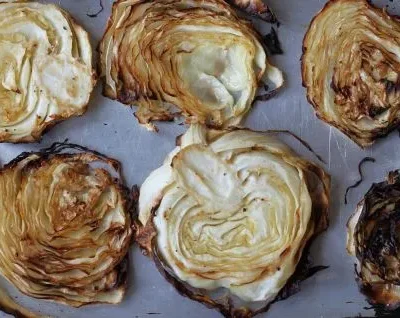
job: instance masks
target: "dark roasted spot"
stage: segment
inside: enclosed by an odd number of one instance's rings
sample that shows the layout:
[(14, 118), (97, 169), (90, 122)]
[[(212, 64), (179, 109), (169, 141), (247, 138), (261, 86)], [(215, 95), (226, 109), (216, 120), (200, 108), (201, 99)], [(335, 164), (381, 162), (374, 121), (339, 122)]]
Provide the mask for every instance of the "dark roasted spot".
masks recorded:
[(267, 34), (263, 36), (263, 42), (267, 48), (270, 54), (274, 55), (278, 54), (282, 54), (284, 53), (282, 49), (281, 44), (276, 31), (272, 26), (271, 29), (270, 33)]

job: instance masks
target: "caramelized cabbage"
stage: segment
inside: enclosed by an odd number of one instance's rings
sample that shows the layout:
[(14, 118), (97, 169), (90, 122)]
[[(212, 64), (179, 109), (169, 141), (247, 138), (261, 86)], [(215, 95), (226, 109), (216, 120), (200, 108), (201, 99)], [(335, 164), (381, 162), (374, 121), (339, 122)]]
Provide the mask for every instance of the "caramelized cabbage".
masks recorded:
[[(40, 153), (23, 154), (0, 170), (0, 273), (26, 295), (37, 298), (51, 300), (77, 307), (93, 303), (120, 303), (126, 290), (127, 254), (130, 245), (133, 228), (131, 223), (132, 201), (128, 191), (121, 182), (116, 171), (118, 163), (99, 154), (86, 151), (78, 153), (59, 153), (71, 146), (62, 144)], [(0, 300), (0, 305), (7, 306), (3, 297)]]
[(152, 121), (172, 120), (181, 114), (188, 117), (188, 121), (204, 123), (213, 126), (226, 126), (238, 123), (251, 108), (258, 87), (263, 82), (272, 82), (275, 90), (283, 84), (281, 71), (269, 64), (258, 34), (248, 21), (238, 17), (232, 8), (222, 0), (183, 0), (179, 1), (165, 0), (121, 0), (115, 2), (105, 35), (100, 45), (101, 65), (101, 74), (105, 78), (104, 95), (126, 104), (139, 106), (136, 116), (141, 124), (145, 125), (150, 129), (155, 129)]
[(347, 225), (348, 231), (347, 249), (350, 255), (356, 257), (356, 265), (357, 279), (361, 292), (366, 295), (369, 301), (373, 304), (383, 305), (387, 308), (394, 309), (400, 306), (400, 275), (399, 271), (400, 263), (400, 176), (400, 171), (390, 172), (387, 181), (373, 185), (359, 204), (355, 212), (351, 217)]
[(92, 51), (87, 33), (64, 11), (53, 5), (45, 5), (34, 2), (20, 1), (12, 3), (5, 3), (0, 1), (0, 142), (29, 142), (39, 139), (45, 129), (51, 127), (57, 122), (84, 113), (95, 82), (92, 66)]
[[(272, 134), (241, 130), (209, 130), (196, 124), (180, 139), (180, 144), (167, 158), (162, 167), (154, 171), (143, 184), (139, 201), (139, 227), (136, 239), (175, 280), (196, 288), (195, 292), (186, 295), (199, 301), (199, 294), (204, 289), (210, 291), (223, 288), (246, 303), (261, 302), (265, 305), (273, 301), (295, 272), (304, 248), (310, 239), (327, 227), (327, 213), (329, 198), (329, 176), (319, 167), (298, 157)], [(231, 306), (232, 302), (228, 301), (224, 305), (202, 296), (204, 302), (221, 310), (221, 306)], [(251, 309), (233, 309), (229, 308), (230, 315), (246, 312), (248, 316), (252, 316)]]
[(383, 137), (398, 126), (400, 122), (400, 92), (399, 88), (400, 78), (400, 24), (398, 18), (389, 15), (386, 11), (374, 7), (366, 0), (337, 0), (328, 2), (324, 9), (314, 18), (304, 39), (303, 47), (304, 53), (302, 60), (303, 83), (307, 90), (308, 98), (320, 118), (339, 129), (362, 147), (370, 146), (378, 137)]
[(268, 22), (272, 23), (277, 22), (276, 18), (272, 11), (270, 9), (263, 1), (264, 0), (227, 0), (227, 2), (232, 4), (238, 7), (239, 9), (244, 11), (251, 15), (258, 17)]

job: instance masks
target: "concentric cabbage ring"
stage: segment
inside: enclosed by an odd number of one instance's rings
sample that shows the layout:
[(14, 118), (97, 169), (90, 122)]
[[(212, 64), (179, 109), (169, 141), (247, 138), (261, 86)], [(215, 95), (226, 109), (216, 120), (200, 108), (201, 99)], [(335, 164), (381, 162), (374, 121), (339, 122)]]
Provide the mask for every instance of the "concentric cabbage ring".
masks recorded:
[(308, 100), (315, 107), (318, 117), (339, 129), (359, 145), (363, 147), (371, 145), (377, 138), (385, 136), (400, 124), (400, 40), (400, 24), (398, 18), (389, 15), (386, 11), (374, 7), (366, 0), (331, 0), (313, 20), (304, 39), (303, 46), (302, 68), (303, 84), (307, 89)]
[(347, 251), (356, 258), (357, 282), (358, 282), (361, 292), (366, 295), (369, 301), (373, 304), (383, 305), (387, 308), (394, 309), (400, 306), (400, 273), (399, 273), (400, 261), (400, 171), (392, 171), (388, 176), (387, 181), (372, 185), (372, 186), (358, 206), (355, 212), (349, 220), (347, 225), (348, 229)]
[[(0, 273), (26, 295), (37, 298), (51, 300), (77, 307), (94, 303), (120, 303), (126, 290), (127, 254), (133, 231), (131, 219), (132, 207), (132, 197), (119, 178), (119, 166), (118, 162), (77, 146), (66, 144), (55, 144), (52, 148), (36, 153), (23, 154), (0, 170)], [(68, 149), (76, 149), (85, 151), (77, 153), (60, 153)], [(0, 305), (7, 306), (4, 299), (0, 297)]]
[[(217, 308), (226, 316), (249, 317), (268, 308), (268, 304), (274, 300), (294, 273), (308, 241), (327, 227), (330, 178), (321, 168), (296, 156), (290, 149), (272, 135), (248, 130), (208, 130), (202, 126), (194, 125), (180, 140), (180, 144), (167, 158), (163, 166), (152, 173), (142, 186), (139, 201), (139, 222), (136, 240), (151, 255), (163, 274), (182, 292), (191, 298)], [(239, 299), (246, 304), (260, 302), (266, 307), (256, 310), (232, 305), (232, 301), (221, 302), (203, 294), (202, 289), (214, 291), (221, 287), (230, 292), (229, 299)]]
[(5, 3), (0, 1), (0, 142), (31, 142), (39, 139), (45, 129), (64, 119), (84, 113), (95, 83), (95, 76), (92, 66), (92, 51), (87, 33), (64, 11), (54, 5), (48, 5), (24, 1)]
[(271, 81), (276, 89), (282, 85), (283, 79), (280, 71), (269, 64), (258, 34), (248, 21), (238, 17), (232, 8), (222, 0), (183, 0), (179, 1), (165, 0), (121, 0), (115, 2), (105, 35), (100, 45), (101, 65), (101, 74), (105, 79), (104, 94), (108, 97), (129, 105), (139, 105), (136, 116), (141, 124), (145, 125), (152, 130), (156, 129), (151, 121), (165, 121), (172, 120), (183, 113), (192, 122), (205, 123), (212, 126), (225, 126), (237, 124), (251, 108), (257, 89), (261, 82)]

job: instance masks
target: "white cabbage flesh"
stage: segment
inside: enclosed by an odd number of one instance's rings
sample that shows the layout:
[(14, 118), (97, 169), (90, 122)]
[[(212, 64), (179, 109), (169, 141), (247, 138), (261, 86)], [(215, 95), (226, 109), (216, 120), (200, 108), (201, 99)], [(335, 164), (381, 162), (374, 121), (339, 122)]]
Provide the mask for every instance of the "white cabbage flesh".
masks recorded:
[(282, 73), (268, 62), (265, 52), (260, 42), (260, 37), (248, 22), (238, 17), (233, 9), (222, 0), (212, 1), (174, 1), (166, 0), (153, 2), (137, 0), (127, 0), (115, 3), (108, 26), (100, 47), (102, 75), (105, 79), (104, 94), (109, 97), (130, 105), (139, 105), (136, 115), (140, 122), (153, 129), (152, 120), (171, 120), (178, 114), (174, 106), (192, 121), (209, 124), (213, 126), (225, 126), (237, 124), (251, 108), (257, 90), (263, 80), (273, 84), (273, 90), (283, 85)]
[(92, 51), (87, 33), (73, 21), (69, 15), (54, 5), (47, 5), (34, 2), (16, 2), (14, 3), (0, 3), (0, 141), (21, 142), (27, 142), (39, 139), (43, 131), (58, 121), (71, 117), (83, 114), (85, 110), (95, 83), (94, 74), (92, 67)]
[(176, 276), (193, 287), (211, 290), (224, 287), (245, 301), (272, 301), (294, 273), (304, 246), (314, 233), (313, 206), (305, 169), (307, 163), (293, 154), (291, 150), (274, 136), (247, 130), (225, 131), (210, 130), (198, 125), (193, 125), (181, 139), (181, 144), (167, 158), (163, 166), (153, 172), (143, 184), (139, 201), (139, 220), (143, 226), (154, 221), (157, 248), (166, 264), (171, 267)]

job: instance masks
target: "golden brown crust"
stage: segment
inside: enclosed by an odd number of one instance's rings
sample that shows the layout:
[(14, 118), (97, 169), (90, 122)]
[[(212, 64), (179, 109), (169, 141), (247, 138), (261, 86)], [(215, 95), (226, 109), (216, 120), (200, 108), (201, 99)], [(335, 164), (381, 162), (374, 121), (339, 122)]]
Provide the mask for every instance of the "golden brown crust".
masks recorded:
[[(132, 193), (124, 186), (120, 171), (120, 164), (116, 161), (98, 153), (77, 145), (56, 142), (52, 147), (37, 153), (23, 153), (0, 170), (1, 207), (0, 216), (2, 223), (1, 246), (2, 252), (0, 259), (2, 275), (28, 296), (55, 301), (76, 307), (97, 303), (117, 303), (121, 301), (127, 288), (128, 252), (134, 230), (131, 219), (134, 207)], [(10, 308), (10, 303), (1, 304), (5, 309)]]
[[(3, 40), (0, 46), (0, 77), (4, 79), (0, 94), (0, 142), (21, 143), (27, 143), (39, 141), (42, 135), (58, 123), (69, 118), (83, 115), (87, 109), (90, 95), (97, 80), (96, 72), (92, 67), (92, 53), (88, 34), (67, 12), (54, 5), (44, 5), (31, 1), (9, 1), (8, 3), (0, 2), (0, 20), (7, 21), (5, 25), (0, 24), (0, 28), (5, 33), (0, 32)], [(32, 24), (30, 29), (13, 33), (14, 23), (21, 23), (4, 17), (11, 14), (17, 16), (21, 14), (27, 22)], [(37, 21), (49, 28), (45, 39), (36, 29), (43, 26), (38, 26)], [(24, 40), (15, 42), (12, 38)]]
[(400, 24), (397, 17), (391, 16), (384, 10), (374, 7), (368, 0), (330, 0), (324, 7), (312, 20), (303, 41), (302, 70), (303, 85), (307, 90), (307, 99), (316, 111), (317, 117), (340, 130), (360, 146), (365, 147), (369, 146), (377, 139), (385, 136), (399, 126), (400, 101), (399, 88), (400, 64), (392, 53), (400, 44), (396, 39), (400, 32)]
[(256, 16), (263, 20), (267, 21), (268, 22), (273, 23), (277, 22), (277, 20), (274, 14), (268, 6), (262, 1), (264, 0), (228, 0), (226, 1), (236, 6), (240, 9), (248, 13), (248, 14)]
[(147, 255), (151, 255), (153, 250), (153, 241), (156, 237), (157, 236), (157, 232), (153, 222), (148, 222), (144, 227), (139, 221), (135, 220), (135, 225), (137, 229), (134, 240)]
[[(115, 2), (102, 40), (99, 47), (101, 63), (99, 67), (101, 75), (105, 80), (103, 94), (107, 97), (127, 105), (137, 105), (138, 109), (135, 115), (139, 122), (151, 130), (157, 130), (152, 121), (171, 121), (183, 115), (190, 122), (198, 122), (214, 127), (228, 126), (239, 122), (251, 108), (257, 88), (262, 81), (268, 79), (278, 88), (283, 81), (281, 72), (268, 63), (259, 35), (247, 20), (240, 18), (230, 6), (222, 0), (210, 1), (179, 2), (168, 0), (120, 0)], [(243, 97), (239, 99), (235, 97), (229, 82), (234, 82)], [(239, 67), (242, 77), (234, 79), (235, 73)]]

